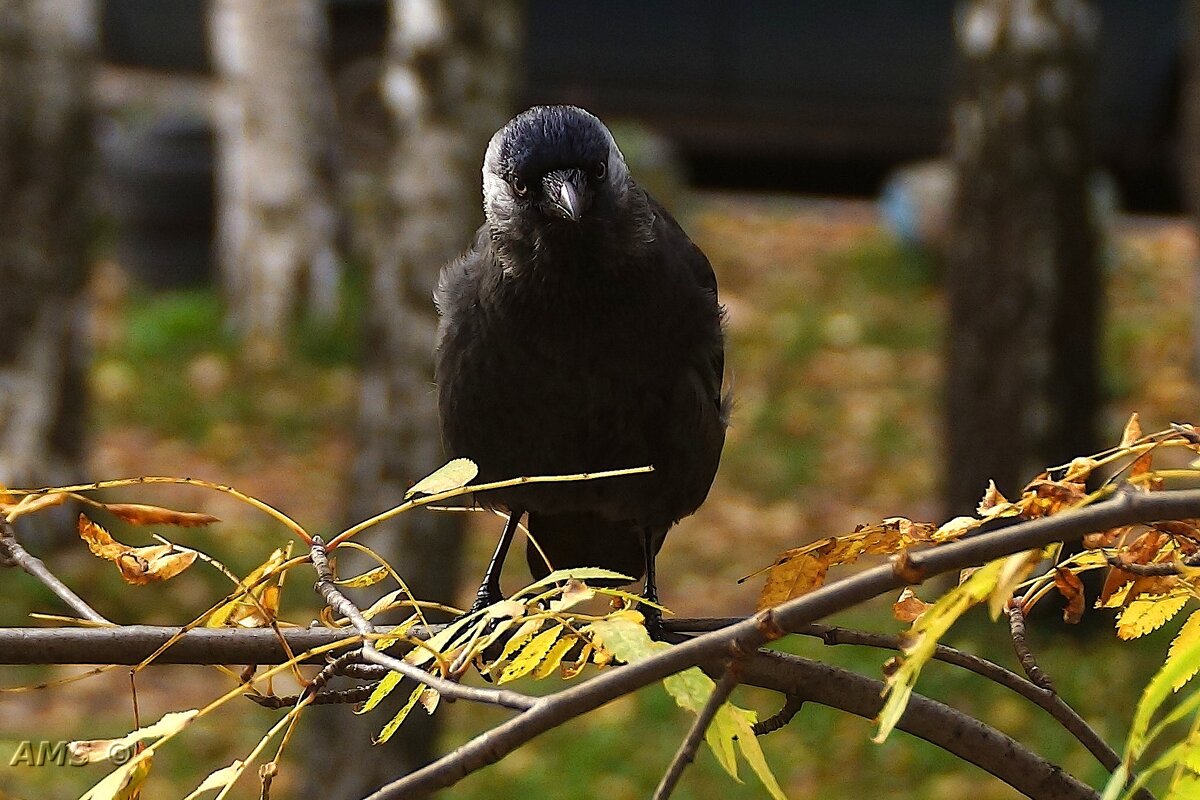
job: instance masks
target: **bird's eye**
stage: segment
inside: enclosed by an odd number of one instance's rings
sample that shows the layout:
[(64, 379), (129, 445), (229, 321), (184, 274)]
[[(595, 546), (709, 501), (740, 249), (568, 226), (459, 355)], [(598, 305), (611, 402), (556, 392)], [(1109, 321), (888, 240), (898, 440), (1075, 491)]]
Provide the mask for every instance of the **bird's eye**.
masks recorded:
[(596, 179), (602, 179), (606, 176), (607, 170), (607, 165), (605, 161), (598, 161), (593, 169), (593, 174)]
[(528, 192), (528, 186), (524, 180), (518, 176), (514, 176), (510, 182), (511, 186), (517, 195), (524, 197)]

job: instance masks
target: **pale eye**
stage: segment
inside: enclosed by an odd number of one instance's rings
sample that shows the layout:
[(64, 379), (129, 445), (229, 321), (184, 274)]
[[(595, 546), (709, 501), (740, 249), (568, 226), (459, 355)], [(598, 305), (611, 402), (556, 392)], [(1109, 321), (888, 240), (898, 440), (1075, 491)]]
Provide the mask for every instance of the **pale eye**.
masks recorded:
[(528, 193), (528, 186), (523, 179), (518, 176), (514, 176), (509, 183), (516, 194), (523, 197)]
[(598, 161), (593, 169), (593, 174), (596, 179), (601, 180), (607, 175), (607, 165), (605, 161)]

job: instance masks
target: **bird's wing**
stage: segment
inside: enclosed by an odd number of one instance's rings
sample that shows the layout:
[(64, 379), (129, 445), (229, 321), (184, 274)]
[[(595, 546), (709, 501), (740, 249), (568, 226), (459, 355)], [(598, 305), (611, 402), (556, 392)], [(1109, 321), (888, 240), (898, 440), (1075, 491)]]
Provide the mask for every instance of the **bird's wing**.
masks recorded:
[(707, 349), (707, 359), (702, 366), (700, 378), (704, 385), (707, 396), (716, 404), (722, 421), (726, 418), (728, 410), (728, 399), (722, 395), (724, 371), (723, 323), (725, 311), (719, 303), (716, 276), (709, 260), (702, 250), (694, 244), (682, 228), (667, 210), (647, 193), (647, 199), (655, 218), (656, 239), (672, 245), (665, 250), (672, 253), (679, 262), (679, 267), (693, 286), (700, 288), (705, 294), (706, 302), (710, 303), (714, 319), (710, 330), (713, 340)]

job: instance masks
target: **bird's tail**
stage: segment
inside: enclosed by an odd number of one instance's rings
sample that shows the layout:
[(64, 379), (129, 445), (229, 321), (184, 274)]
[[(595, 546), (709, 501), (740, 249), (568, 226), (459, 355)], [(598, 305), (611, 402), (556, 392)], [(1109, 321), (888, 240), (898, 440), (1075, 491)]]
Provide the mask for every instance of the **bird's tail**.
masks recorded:
[(528, 520), (529, 533), (541, 548), (542, 553), (530, 541), (526, 553), (531, 573), (538, 580), (554, 569), (585, 567), (600, 567), (625, 574), (635, 581), (641, 579), (644, 573), (644, 558), (640, 527), (631, 523), (617, 522), (587, 513), (564, 513), (548, 515), (530, 512)]

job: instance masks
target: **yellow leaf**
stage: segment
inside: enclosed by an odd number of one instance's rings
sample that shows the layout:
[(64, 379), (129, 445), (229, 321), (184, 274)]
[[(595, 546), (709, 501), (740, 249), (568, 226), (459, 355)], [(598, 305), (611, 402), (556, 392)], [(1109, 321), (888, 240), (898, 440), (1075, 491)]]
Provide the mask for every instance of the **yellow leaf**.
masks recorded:
[(1005, 559), (991, 562), (976, 570), (964, 581), (946, 593), (915, 621), (906, 636), (907, 641), (897, 667), (887, 675), (884, 706), (877, 717), (879, 729), (873, 739), (877, 742), (884, 741), (902, 715), (922, 667), (932, 658), (939, 640), (960, 616), (993, 592)]
[(547, 677), (557, 670), (566, 656), (579, 641), (577, 637), (570, 635), (563, 637), (556, 641), (544, 658), (533, 670), (532, 677), (539, 680)]
[(396, 687), (402, 679), (400, 672), (388, 671), (375, 685), (371, 694), (361, 708), (354, 710), (355, 714), (364, 714), (368, 713), (378, 706)]
[(364, 573), (342, 580), (335, 581), (337, 585), (344, 588), (367, 588), (375, 585), (388, 577), (389, 573), (388, 569), (383, 566), (379, 566)]
[(988, 486), (982, 498), (977, 507), (977, 513), (982, 516), (991, 509), (997, 506), (1010, 504), (1006, 497), (1001, 493), (993, 480), (989, 479)]
[(556, 625), (540, 633), (531, 639), (516, 658), (505, 667), (496, 683), (501, 684), (520, 678), (532, 671), (547, 655), (564, 630), (564, 625)]
[(153, 762), (153, 751), (147, 751), (140, 754), (120, 766), (81, 796), (79, 800), (139, 800), (141, 791), (148, 776)]
[(1122, 610), (1117, 619), (1117, 636), (1124, 640), (1136, 638), (1156, 630), (1172, 618), (1185, 606), (1191, 595), (1187, 590), (1167, 595), (1143, 595), (1132, 601)]
[[(1180, 658), (1182, 654), (1193, 649), (1200, 641), (1200, 610), (1192, 612), (1171, 643), (1164, 665), (1165, 666)], [(1179, 675), (1172, 685), (1172, 690), (1177, 691), (1185, 685), (1200, 669), (1200, 663), (1193, 664), (1190, 672)]]
[[(239, 584), (241, 591), (232, 595), (231, 599), (210, 613), (205, 620), (205, 627), (264, 627), (277, 616), (281, 587), (287, 573), (278, 569), (290, 558), (293, 546), (290, 541), (285, 547), (276, 549), (265, 562), (250, 572)], [(245, 587), (254, 586), (247, 597)], [(263, 610), (269, 615), (270, 619), (263, 619)]]
[(829, 562), (824, 558), (807, 554), (800, 554), (793, 557), (789, 557), (770, 568), (766, 582), (760, 594), (757, 606), (759, 610), (776, 606), (820, 587), (823, 583), (829, 567)]
[(374, 744), (382, 744), (387, 742), (404, 721), (414, 706), (426, 687), (419, 684), (412, 692), (403, 707), (388, 721), (374, 740)]
[(1003, 611), (1006, 603), (1012, 596), (1016, 588), (1042, 559), (1042, 550), (1038, 548), (1026, 552), (1016, 553), (1005, 558), (998, 575), (996, 585), (989, 597), (989, 614), (993, 620), (997, 620)]
[(478, 469), (474, 462), (465, 458), (457, 458), (444, 465), (433, 473), (420, 480), (405, 493), (405, 499), (417, 494), (425, 494), (430, 495), (453, 490), (463, 487), (476, 477)]
[(245, 770), (246, 762), (239, 760), (235, 760), (231, 764), (212, 772), (191, 792), (182, 800), (195, 800), (206, 792), (223, 789), (236, 781)]

